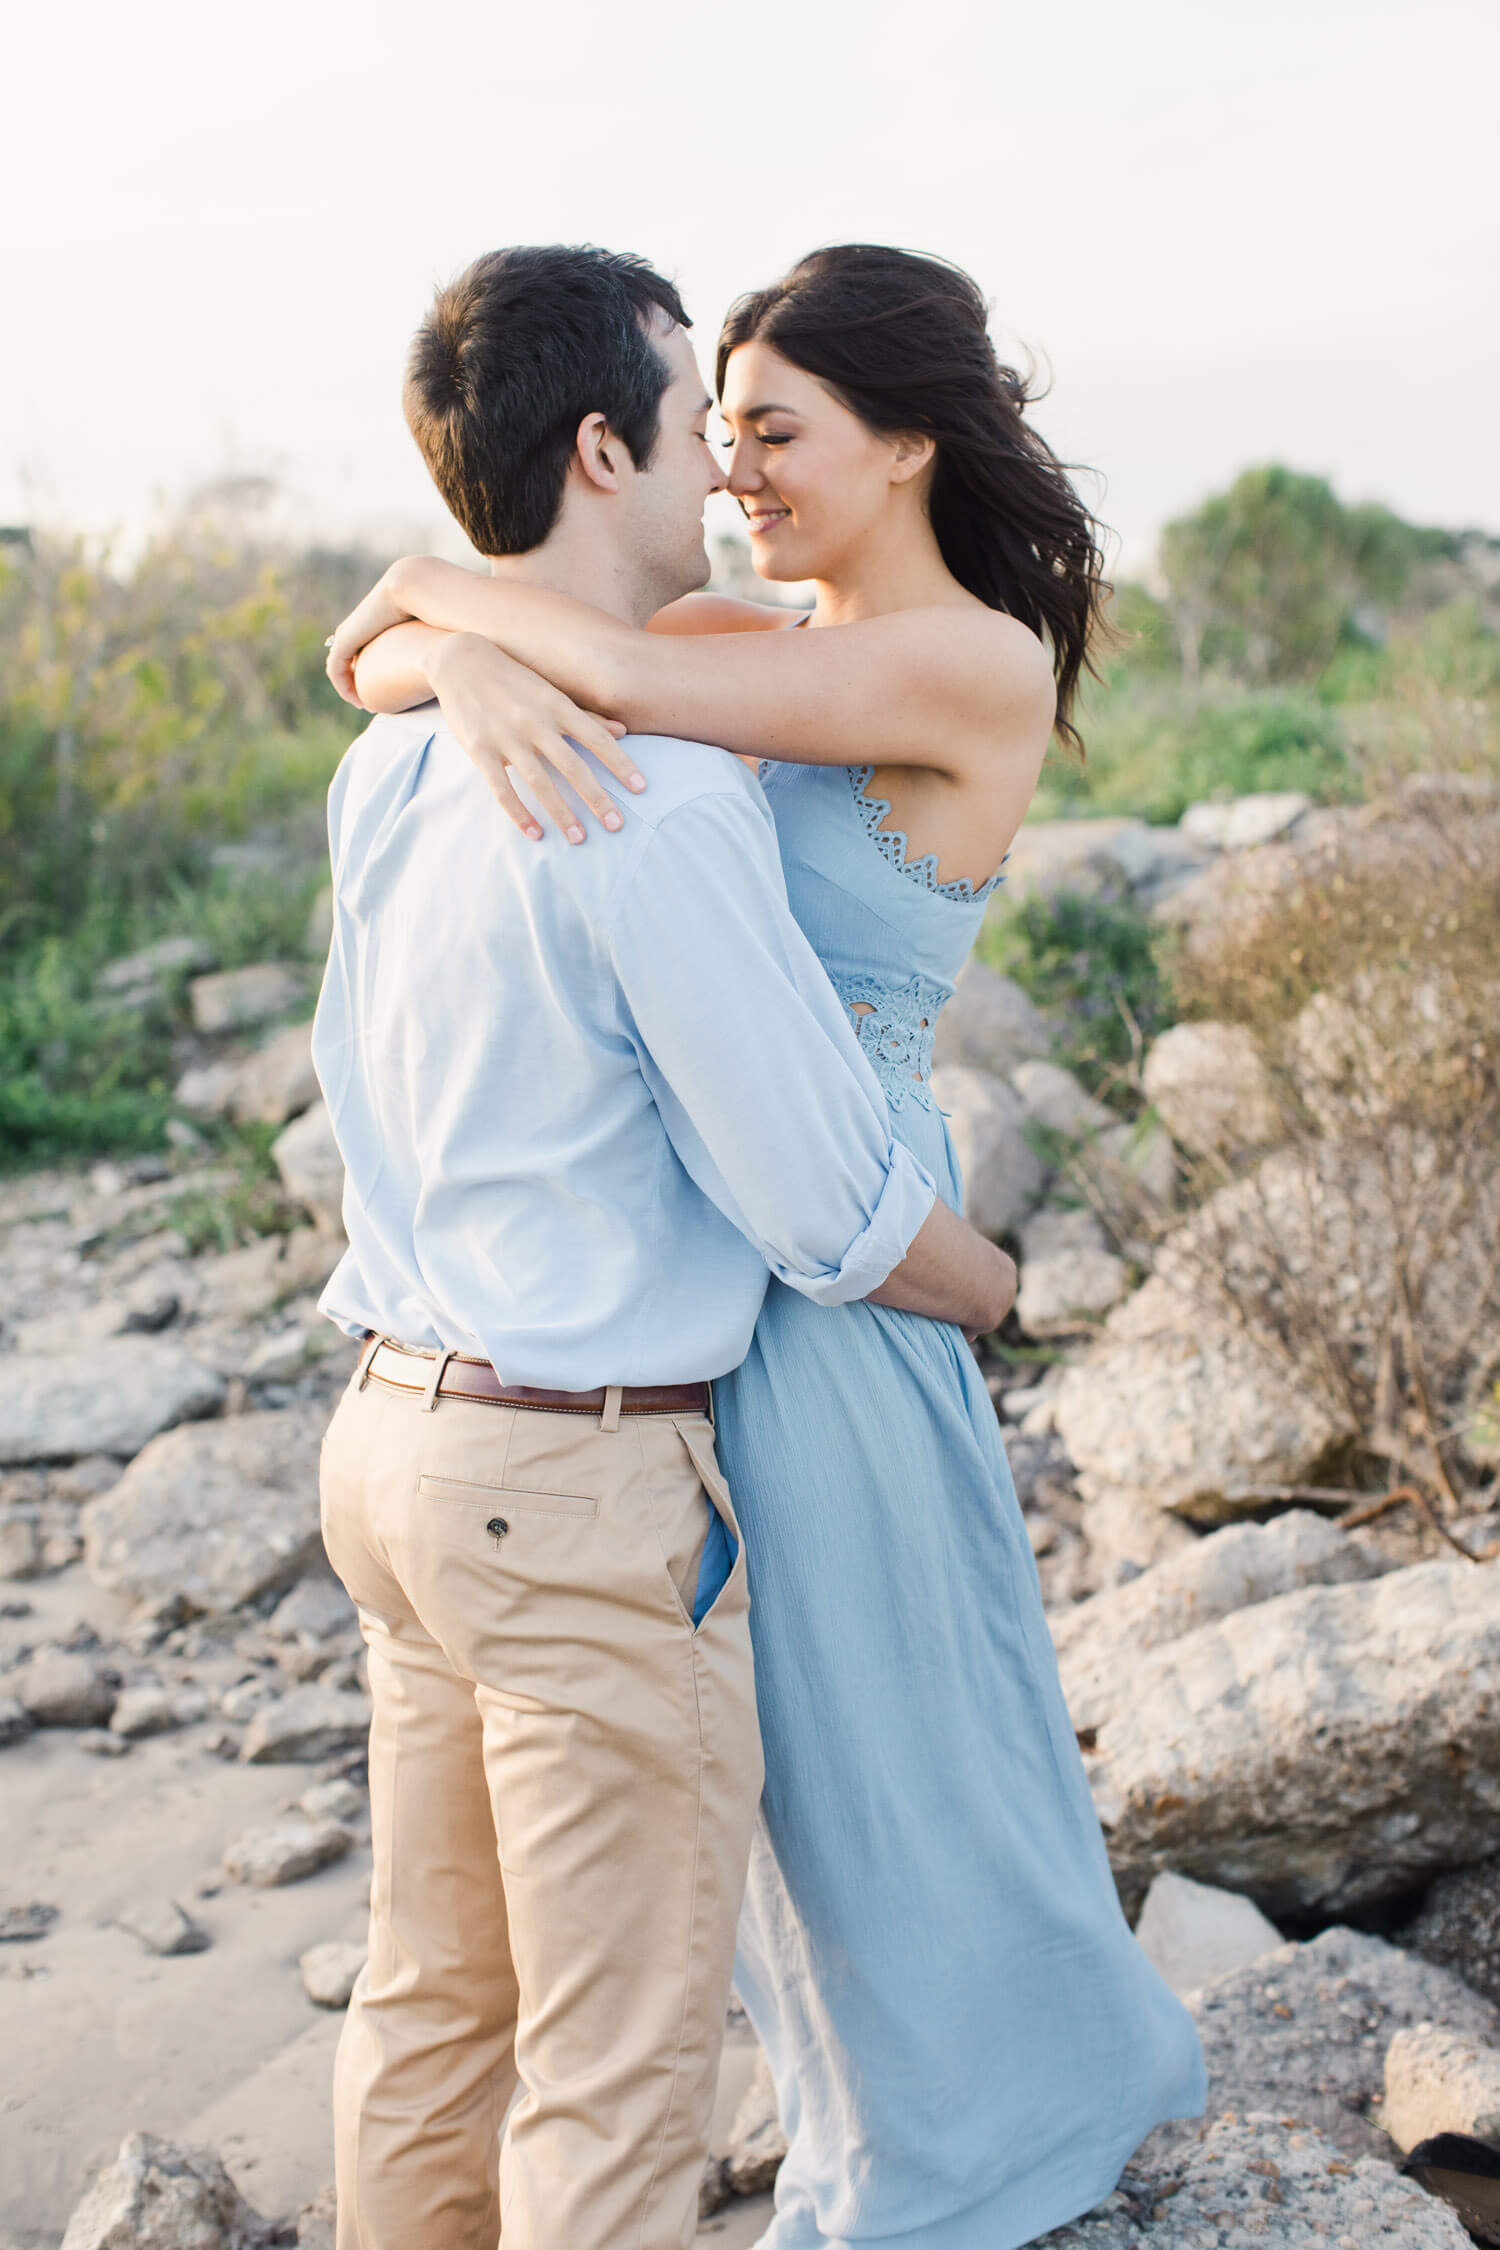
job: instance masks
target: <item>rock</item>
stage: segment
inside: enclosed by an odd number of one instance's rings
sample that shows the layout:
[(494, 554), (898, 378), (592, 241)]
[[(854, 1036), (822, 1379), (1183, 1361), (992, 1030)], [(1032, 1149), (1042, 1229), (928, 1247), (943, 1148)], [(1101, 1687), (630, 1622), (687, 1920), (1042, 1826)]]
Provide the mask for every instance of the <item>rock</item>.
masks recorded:
[(1011, 1231), (1039, 1199), (1046, 1171), (1028, 1138), (1026, 1112), (1019, 1096), (1002, 1080), (970, 1066), (954, 1064), (931, 1072), (932, 1097), (947, 1116), (964, 1187), (964, 1213), (977, 1230), (993, 1240)]
[[(1374, 2155), (1345, 2160), (1336, 2141), (1287, 2116), (1287, 2103), (1275, 2098), (1272, 2107), (1218, 2116), (1173, 2169), (1145, 2181), (1140, 2218), (1126, 2195), (1117, 2192), (1092, 2215), (1037, 2238), (1032, 2250), (1252, 2250), (1438, 2250), (1471, 2250), (1469, 2239), (1452, 2211)], [(1138, 2156), (1125, 2178), (1134, 2180)]]
[(1005, 1078), (1019, 1062), (1049, 1054), (1053, 1042), (1047, 1021), (1020, 986), (972, 957), (958, 973), (953, 994), (939, 1016), (933, 1047), (933, 1066), (968, 1065)]
[(6, 1693), (0, 1696), (0, 1749), (23, 1739), (32, 1732), (36, 1722), (14, 1694)]
[(1500, 2147), (1500, 2049), (1468, 2039), (1441, 2025), (1421, 2024), (1397, 2032), (1386, 2054), (1382, 2124), (1403, 2153), (1442, 2131), (1468, 2134)]
[(271, 1151), (289, 1196), (306, 1207), (318, 1225), (333, 1234), (342, 1235), (343, 1170), (326, 1105), (319, 1101), (280, 1134)]
[(319, 1447), (328, 1419), (324, 1406), (239, 1416), (170, 1431), (145, 1448), (112, 1491), (84, 1509), (87, 1567), (102, 1584), (130, 1591), (144, 1601), (176, 1599), (194, 1613), (224, 1613), (291, 1581), (321, 1557), (317, 1477)]
[(309, 1998), (321, 2008), (340, 2009), (347, 2007), (355, 1984), (366, 1963), (368, 1948), (363, 1944), (330, 1941), (308, 1948), (299, 1956), (299, 1970)]
[(1399, 1943), (1437, 1964), (1454, 1970), (1472, 1987), (1500, 2007), (1500, 1859), (1491, 1859), (1438, 1877), (1427, 1889), (1417, 1914), (1396, 1932)]
[(298, 1799), (298, 1808), (313, 1820), (330, 1818), (349, 1826), (365, 1817), (368, 1811), (367, 1794), (346, 1777), (336, 1776), (310, 1787)]
[(11, 1906), (0, 1906), (0, 1942), (28, 1942), (45, 1936), (58, 1918), (58, 1908), (49, 1904), (35, 1901)]
[(43, 1568), (43, 1536), (36, 1518), (29, 1514), (11, 1510), (0, 1521), (0, 1579), (15, 1582), (30, 1579), (40, 1574)]
[(699, 2186), (698, 2219), (700, 2227), (734, 2200), (734, 2191), (729, 2181), (725, 2159), (710, 2157), (706, 2162)]
[(180, 1078), (174, 1090), (173, 1099), (177, 1107), (199, 1117), (220, 1118), (228, 1116), (240, 1081), (241, 1065), (227, 1059), (189, 1068)]
[(53, 1468), (50, 1477), (50, 1492), (54, 1498), (81, 1504), (111, 1488), (118, 1480), (125, 1462), (107, 1454), (95, 1454)]
[(1305, 1586), (1355, 1582), (1383, 1575), (1390, 1566), (1374, 1547), (1307, 1510), (1293, 1510), (1266, 1523), (1226, 1527), (1160, 1562), (1127, 1585), (1101, 1593), (1051, 1622), (1070, 1713), (1077, 1729), (1095, 1727), (1137, 1691), (1140, 1656), (1220, 1619)]
[(1046, 1507), (1052, 1499), (1056, 1489), (1072, 1487), (1073, 1466), (1059, 1440), (1052, 1434), (1029, 1437), (1019, 1431), (1006, 1431), (1004, 1442), (1006, 1456), (1020, 1505), (1025, 1510), (1033, 1506)]
[(1088, 1093), (1075, 1076), (1061, 1066), (1043, 1059), (1020, 1063), (1011, 1073), (1011, 1083), (1020, 1096), (1029, 1121), (1053, 1135), (1079, 1141), (1117, 1124), (1116, 1115)]
[(14, 1352), (0, 1357), (0, 1463), (65, 1460), (103, 1453), (135, 1455), (160, 1431), (217, 1409), (224, 1399), (224, 1381), (174, 1343), (155, 1337), (124, 1336), (84, 1345), (65, 1357)]
[(320, 1099), (320, 1088), (313, 1068), (311, 1048), (311, 1021), (286, 1027), (251, 1057), (239, 1070), (230, 1106), (232, 1114), (241, 1121), (257, 1121), (271, 1125), (282, 1125), (303, 1112)]
[(1422, 1563), (1361, 1583), (1307, 1587), (1237, 1612), (1140, 1657), (1130, 1700), (1108, 1714), (1085, 1761), (1118, 1885), (1129, 1902), (1165, 1867), (1251, 1895), (1268, 1913), (1339, 1913), (1402, 1894), (1435, 1873), (1470, 1863), (1500, 1847), (1500, 1570), (1459, 1563)]
[(96, 989), (107, 994), (141, 993), (162, 985), (172, 978), (213, 968), (214, 951), (201, 940), (185, 935), (166, 938), (105, 965), (96, 979)]
[(1355, 1434), (1353, 1420), (1310, 1387), (1302, 1389), (1288, 1363), (1250, 1338), (1238, 1324), (1159, 1271), (1107, 1318), (1103, 1335), (1088, 1357), (1068, 1368), (1057, 1393), (1056, 1426), (1078, 1468), (1086, 1498), (1122, 1490), (1202, 1524), (1220, 1524), (1264, 1503), (1267, 1492), (1314, 1482), (1325, 1465)]
[(1312, 807), (1312, 799), (1302, 792), (1259, 792), (1225, 803), (1201, 802), (1188, 806), (1178, 824), (1180, 833), (1192, 843), (1217, 851), (1237, 852), (1268, 843), (1288, 833)]
[(1172, 1026), (1152, 1043), (1142, 1065), (1142, 1087), (1176, 1143), (1196, 1154), (1228, 1158), (1276, 1144), (1286, 1133), (1266, 1069), (1251, 1034), (1243, 1026), (1210, 1022), (1185, 1022)]
[(1129, 1286), (1125, 1263), (1110, 1250), (1100, 1223), (1091, 1210), (1043, 1209), (1022, 1224), (1020, 1282), (1016, 1311), (1023, 1331), (1034, 1337), (1060, 1336), (1091, 1325), (1124, 1297)]
[(92, 1658), (82, 1652), (47, 1648), (34, 1654), (9, 1680), (8, 1687), (38, 1726), (91, 1727), (109, 1721), (117, 1699), (117, 1691)]
[(1179, 1995), (1186, 1995), (1224, 1975), (1244, 1967), (1283, 1945), (1282, 1935), (1248, 1898), (1164, 1870), (1153, 1879), (1136, 1926), (1135, 1936), (1156, 1969)]
[(206, 2148), (180, 2148), (145, 2132), (133, 2132), (122, 2142), (117, 2160), (101, 2172), (68, 2223), (61, 2250), (259, 2250), (275, 2241), (277, 2232), (243, 2201), (218, 2156)]
[(130, 1740), (105, 1728), (88, 1728), (75, 1737), (76, 1747), (87, 1755), (111, 1759), (123, 1757), (129, 1754), (132, 1746)]
[(257, 1888), (277, 1887), (303, 1879), (344, 1856), (354, 1841), (349, 1831), (334, 1821), (311, 1821), (300, 1815), (289, 1815), (275, 1823), (242, 1833), (228, 1845), (223, 1859), (226, 1872), (235, 1880)]
[[(1209, 2076), (1209, 2111), (1274, 2108), (1327, 2134), (1348, 2155), (1389, 2155), (1389, 2144), (1369, 2115), (1383, 2088), (1385, 2053), (1396, 2031), (1434, 2020), (1483, 2043), (1500, 2027), (1496, 2012), (1455, 1978), (1368, 1934), (1336, 1925), (1306, 1944), (1287, 1944), (1193, 1993), (1188, 2003), (1197, 2025)], [(1163, 2155), (1192, 2136), (1194, 2127), (1176, 2120), (1151, 2134), (1135, 2161), (1156, 2170)]]
[(303, 979), (299, 972), (285, 964), (271, 962), (194, 978), (188, 989), (195, 1028), (206, 1034), (222, 1034), (252, 1027), (289, 1013), (303, 998)]
[(1185, 1521), (1156, 1506), (1151, 1497), (1126, 1491), (1105, 1491), (1088, 1500), (1084, 1510), (1082, 1527), (1089, 1549), (1092, 1588), (1116, 1589), (1139, 1579), (1143, 1574), (1173, 1557), (1192, 1552), (1200, 1542)]
[(218, 1317), (253, 1321), (272, 1311), (289, 1298), (321, 1290), (341, 1256), (341, 1247), (323, 1230), (305, 1225), (282, 1237), (272, 1235), (218, 1257), (197, 1261), (205, 1308)]
[(249, 1384), (289, 1381), (303, 1371), (315, 1356), (308, 1330), (294, 1326), (262, 1338), (244, 1363), (243, 1378)]
[(774, 2089), (767, 2060), (762, 2053), (732, 2123), (725, 2163), (728, 2182), (736, 2196), (753, 2196), (771, 2190), (788, 2146), (779, 2120)]
[(207, 1949), (211, 1941), (207, 1932), (174, 1901), (169, 1899), (147, 1899), (135, 1903), (117, 1916), (119, 1926), (137, 1938), (149, 1954), (168, 1957), (197, 1953)]
[(242, 1753), (243, 1761), (250, 1764), (315, 1763), (349, 1750), (363, 1748), (369, 1739), (370, 1707), (362, 1696), (316, 1683), (295, 1689), (256, 1712), (246, 1735)]
[(222, 1694), (219, 1704), (221, 1715), (237, 1724), (245, 1722), (279, 1697), (282, 1691), (280, 1681), (273, 1673), (262, 1672), (235, 1683)]
[(119, 1696), (110, 1719), (110, 1729), (115, 1734), (133, 1740), (174, 1730), (180, 1722), (173, 1696), (168, 1690), (156, 1684), (141, 1684), (124, 1690)]
[(336, 2189), (330, 2184), (309, 2202), (300, 2207), (296, 2220), (296, 2250), (335, 2250), (336, 2212)]
[(274, 1640), (295, 1640), (319, 1644), (358, 1626), (358, 1614), (342, 1584), (333, 1578), (309, 1574), (284, 1596), (266, 1623), (267, 1635)]

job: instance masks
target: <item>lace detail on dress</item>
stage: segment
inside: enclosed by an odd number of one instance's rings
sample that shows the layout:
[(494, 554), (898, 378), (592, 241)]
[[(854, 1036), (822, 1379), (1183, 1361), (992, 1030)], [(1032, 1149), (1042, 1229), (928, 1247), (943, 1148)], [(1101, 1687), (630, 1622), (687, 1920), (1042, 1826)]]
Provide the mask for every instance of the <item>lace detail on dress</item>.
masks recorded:
[(976, 887), (968, 878), (939, 881), (937, 854), (929, 853), (912, 860), (908, 855), (908, 841), (904, 832), (884, 829), (883, 824), (893, 810), (889, 801), (864, 795), (876, 768), (868, 765), (847, 768), (855, 803), (862, 823), (878, 849), (897, 872), (909, 876), (932, 894), (963, 903), (975, 903), (988, 897), (1004, 878), (1004, 860), (996, 873)]
[(874, 1069), (893, 1111), (909, 1100), (930, 1111), (933, 1105), (928, 1080), (936, 1022), (950, 988), (920, 974), (899, 987), (869, 976), (829, 973), (839, 998), (848, 1013), (860, 1045)]

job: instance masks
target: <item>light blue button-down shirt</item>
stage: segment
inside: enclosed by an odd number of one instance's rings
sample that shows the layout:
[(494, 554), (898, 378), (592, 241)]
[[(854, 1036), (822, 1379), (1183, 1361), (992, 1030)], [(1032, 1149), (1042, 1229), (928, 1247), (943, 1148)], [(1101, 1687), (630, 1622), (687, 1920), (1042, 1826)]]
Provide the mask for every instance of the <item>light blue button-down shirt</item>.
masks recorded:
[(521, 837), (430, 707), (375, 722), (342, 762), (328, 797), (335, 928), (314, 1030), (314, 1058), (347, 1174), (343, 1209), (350, 1244), (321, 1301), (341, 1326), (484, 1356), (507, 1382), (564, 1390), (695, 1381), (726, 1373), (745, 1356), (770, 1273), (829, 1306), (867, 1296), (901, 1260), (936, 1198), (932, 1177), (892, 1136), (885, 1101), (825, 973), (789, 912), (771, 815), (759, 786), (738, 760), (708, 746), (649, 736), (631, 744), (650, 786), (641, 798), (613, 788), (626, 827), (571, 847), (549, 827), (541, 845)]

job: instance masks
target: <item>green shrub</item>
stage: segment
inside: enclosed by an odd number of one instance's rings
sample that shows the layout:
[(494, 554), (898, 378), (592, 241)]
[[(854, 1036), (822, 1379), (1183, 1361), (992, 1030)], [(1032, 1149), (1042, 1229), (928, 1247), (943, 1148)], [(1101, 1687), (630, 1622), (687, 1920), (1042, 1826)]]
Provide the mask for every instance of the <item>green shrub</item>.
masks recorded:
[(979, 956), (1018, 984), (1062, 1027), (1057, 1056), (1100, 1096), (1121, 1095), (1139, 1043), (1147, 1042), (1171, 1020), (1166, 990), (1158, 965), (1156, 932), (1137, 910), (1097, 899), (1065, 893), (1050, 897), (1033, 896), (992, 909), (981, 934)]
[(1078, 769), (1054, 754), (1045, 769), (1034, 816), (1051, 817), (1074, 810), (1085, 814), (1130, 813), (1156, 823), (1174, 823), (1191, 803), (1270, 790), (1299, 789), (1325, 801), (1350, 796), (1353, 782), (1341, 716), (1310, 691), (1299, 689), (1248, 691), (1220, 683), (1195, 689), (1177, 680), (1147, 681), (1113, 672), (1103, 686), (1091, 689), (1081, 721), (1087, 764)]

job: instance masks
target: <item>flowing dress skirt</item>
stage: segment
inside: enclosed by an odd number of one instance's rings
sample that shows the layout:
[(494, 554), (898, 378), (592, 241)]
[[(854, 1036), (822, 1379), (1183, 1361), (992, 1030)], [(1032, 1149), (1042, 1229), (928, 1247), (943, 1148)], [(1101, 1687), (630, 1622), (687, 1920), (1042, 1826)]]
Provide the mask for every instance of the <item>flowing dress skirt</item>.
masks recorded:
[(789, 2147), (765, 2250), (829, 2250), (901, 2243), (903, 2250), (1012, 2250), (1102, 2201), (1143, 2136), (1161, 2120), (1201, 2112), (1206, 2078), (1194, 2023), (1142, 1954), (1123, 1918), (1061, 1689), (1034, 1562), (990, 1399), (963, 1336), (950, 1326), (864, 1304), (823, 1310), (774, 1281), (747, 1361), (715, 1386), (719, 1447), (745, 1534), (767, 1782), (740, 1934), (738, 1985), (771, 2064)]

